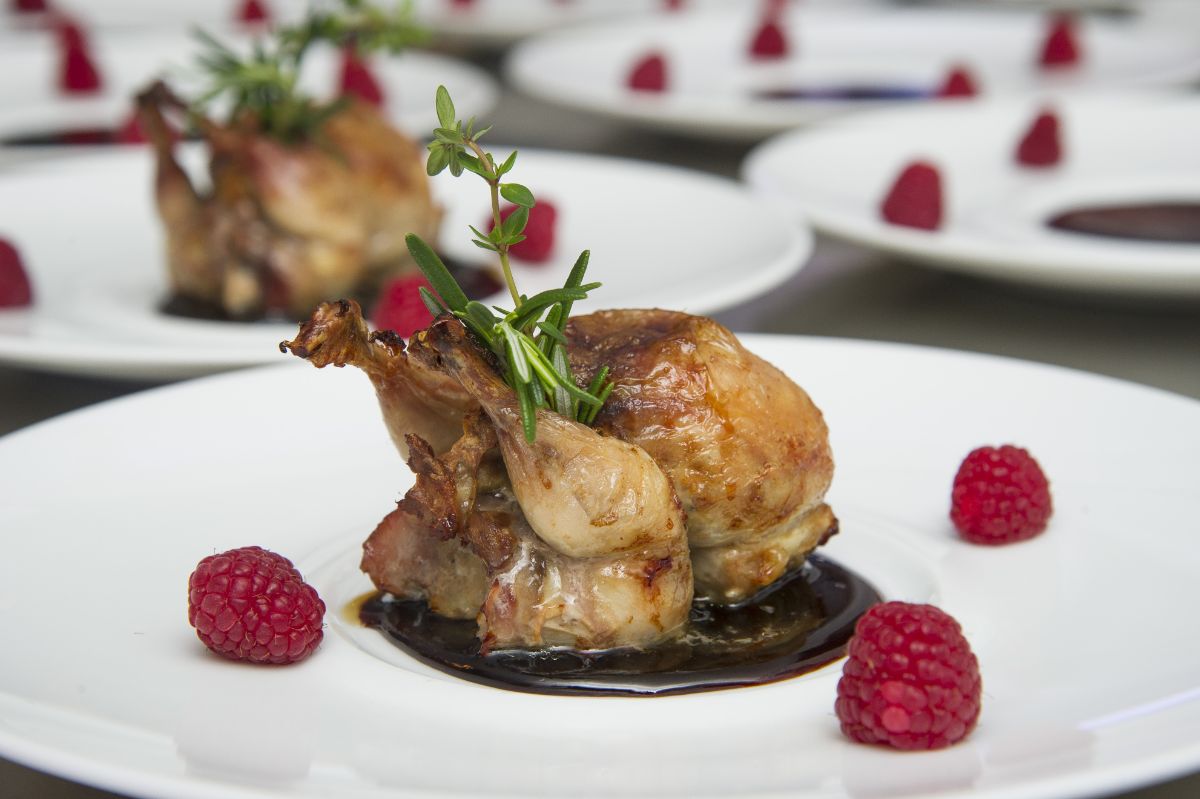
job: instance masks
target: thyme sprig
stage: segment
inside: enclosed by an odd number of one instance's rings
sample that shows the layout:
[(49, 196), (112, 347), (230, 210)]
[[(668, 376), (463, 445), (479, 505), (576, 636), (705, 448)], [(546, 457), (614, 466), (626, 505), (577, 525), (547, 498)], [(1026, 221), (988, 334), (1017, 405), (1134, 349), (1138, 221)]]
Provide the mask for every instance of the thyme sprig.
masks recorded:
[(324, 41), (338, 47), (353, 47), (359, 55), (377, 51), (398, 52), (425, 39), (425, 33), (412, 23), (411, 3), (398, 4), (392, 11), (382, 10), (366, 0), (338, 0), (332, 10), (312, 10), (301, 23), (277, 28), (265, 38), (256, 41), (248, 55), (239, 54), (206, 32), (199, 31), (195, 34), (205, 48), (197, 61), (212, 83), (193, 104), (194, 109), (202, 109), (217, 97), (226, 96), (231, 100), (230, 119), (249, 111), (256, 116), (263, 132), (290, 143), (311, 138), (323, 122), (343, 107), (345, 101), (343, 97), (322, 103), (308, 96), (297, 87), (303, 58), (314, 43)]
[[(535, 197), (525, 185), (503, 180), (516, 164), (516, 150), (500, 164), (478, 142), (490, 128), (475, 130), (474, 118), (465, 123), (458, 119), (451, 97), (443, 85), (438, 87), (435, 103), (439, 124), (428, 147), (427, 171), (432, 177), (447, 169), (457, 178), (466, 170), (478, 175), (489, 185), (493, 226), (488, 234), (470, 226), (475, 246), (497, 253), (514, 309), (490, 308), (479, 302), (469, 300), (432, 248), (413, 233), (405, 238), (410, 252), (434, 290), (420, 289), (423, 301), (433, 314), (453, 313), (500, 361), (505, 379), (518, 398), (526, 440), (536, 440), (536, 409), (547, 408), (569, 418), (591, 425), (613, 388), (605, 366), (585, 389), (577, 384), (573, 375), (563, 332), (574, 302), (585, 299), (600, 283), (583, 283), (591, 252), (581, 252), (562, 288), (552, 289), (527, 297), (517, 291), (509, 259), (509, 248), (521, 241)], [(501, 197), (517, 206), (507, 217), (501, 216)]]

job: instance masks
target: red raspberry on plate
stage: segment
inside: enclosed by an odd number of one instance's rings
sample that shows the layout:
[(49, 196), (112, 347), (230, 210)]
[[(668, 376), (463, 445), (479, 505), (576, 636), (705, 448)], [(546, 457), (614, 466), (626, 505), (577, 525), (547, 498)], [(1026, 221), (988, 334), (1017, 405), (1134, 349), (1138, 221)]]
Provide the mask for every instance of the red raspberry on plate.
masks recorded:
[(667, 70), (665, 58), (660, 53), (651, 53), (636, 62), (630, 72), (627, 82), (628, 87), (636, 91), (657, 92), (665, 91), (667, 86)]
[[(539, 200), (530, 210), (527, 224), (523, 234), (526, 239), (510, 247), (510, 255), (515, 258), (532, 263), (539, 263), (548, 260), (553, 252), (556, 235), (557, 210), (555, 205), (545, 200)], [(511, 205), (501, 209), (501, 218), (506, 219), (518, 206)], [(489, 231), (495, 226), (493, 221), (488, 226)]]
[(781, 59), (787, 56), (789, 49), (788, 42), (779, 20), (776, 15), (770, 15), (762, 21), (750, 41), (749, 54), (753, 58), (759, 60)]
[(243, 23), (254, 24), (262, 24), (270, 22), (270, 14), (269, 10), (262, 0), (246, 0), (240, 6), (237, 11), (237, 20)]
[(1049, 28), (1040, 53), (1039, 63), (1042, 67), (1050, 69), (1073, 66), (1081, 60), (1081, 49), (1076, 36), (1074, 17), (1068, 14), (1058, 14), (1051, 17)]
[(32, 287), (18, 251), (9, 241), (0, 238), (0, 308), (6, 308), (28, 306), (32, 301)]
[(142, 127), (139, 115), (136, 108), (118, 128), (115, 133), (115, 141), (122, 144), (142, 144), (147, 143), (148, 139)]
[(1047, 167), (1061, 162), (1062, 154), (1059, 118), (1053, 111), (1046, 110), (1039, 114), (1019, 142), (1015, 156), (1019, 164), (1031, 167)]
[(58, 84), (62, 92), (70, 94), (86, 94), (98, 92), (102, 87), (102, 81), (99, 71), (91, 57), (89, 44), (83, 31), (74, 21), (62, 20), (57, 25), (58, 43), (60, 54)]
[(975, 727), (981, 707), (981, 679), (977, 660), (957, 623), (950, 615), (931, 605), (889, 602), (872, 607), (858, 620), (837, 690), (835, 711), (845, 735), (860, 743), (883, 744), (908, 751), (944, 748), (961, 740)]
[(942, 209), (942, 194), (940, 174), (934, 165), (919, 160), (907, 166), (898, 177), (886, 197), (881, 207), (883, 219), (893, 224), (934, 231), (941, 225)]
[(404, 338), (409, 338), (416, 332), (430, 326), (434, 317), (421, 299), (419, 288), (433, 289), (423, 275), (417, 274), (392, 279), (383, 287), (370, 314), (370, 318), (377, 330), (391, 330)]
[(971, 74), (965, 67), (956, 66), (948, 73), (936, 94), (937, 98), (956, 98), (973, 97), (978, 94), (978, 89)]
[(188, 580), (188, 619), (202, 641), (209, 649), (227, 658), (261, 663), (286, 664), (302, 660), (314, 651), (323, 638), (322, 622), (326, 605), (286, 557), (252, 545), (203, 558)]
[(382, 106), (384, 102), (384, 93), (382, 88), (368, 66), (359, 56), (353, 46), (343, 47), (340, 78), (340, 86), (341, 94), (353, 96), (377, 107)]
[(1045, 529), (1053, 508), (1048, 481), (1036, 460), (1024, 449), (1010, 445), (1004, 445), (999, 448), (988, 446), (978, 448), (969, 453), (960, 466), (953, 482), (950, 517), (963, 538), (973, 543), (995, 545), (1024, 540), (1037, 535)]

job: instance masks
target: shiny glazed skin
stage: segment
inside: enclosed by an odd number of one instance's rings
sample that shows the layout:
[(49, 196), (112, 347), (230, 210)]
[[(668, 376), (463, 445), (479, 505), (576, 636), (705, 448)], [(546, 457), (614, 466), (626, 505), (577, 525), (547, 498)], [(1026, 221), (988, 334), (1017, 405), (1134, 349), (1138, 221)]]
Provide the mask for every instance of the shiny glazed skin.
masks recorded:
[(799, 564), (807, 553), (836, 531), (836, 519), (823, 500), (832, 478), (833, 464), (824, 417), (805, 392), (775, 367), (745, 349), (730, 331), (708, 318), (661, 310), (609, 310), (572, 318), (566, 331), (576, 375), (584, 385), (605, 364), (616, 387), (595, 421), (595, 429), (644, 448), (670, 478), (686, 512), (689, 537), (697, 579), (697, 594), (722, 602), (740, 602)]

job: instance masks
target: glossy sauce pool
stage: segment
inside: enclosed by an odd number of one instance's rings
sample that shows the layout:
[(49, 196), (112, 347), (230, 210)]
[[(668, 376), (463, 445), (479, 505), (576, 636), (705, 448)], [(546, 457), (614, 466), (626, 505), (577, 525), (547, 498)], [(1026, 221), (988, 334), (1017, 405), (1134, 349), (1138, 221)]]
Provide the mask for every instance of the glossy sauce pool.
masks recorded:
[(1195, 244), (1200, 242), (1200, 202), (1160, 202), (1135, 204), (1082, 207), (1068, 210), (1050, 218), (1046, 223), (1050, 228), (1076, 233), (1113, 238)]
[(350, 609), (363, 624), (379, 630), (394, 645), (426, 664), (460, 678), (508, 690), (565, 695), (655, 695), (678, 694), (767, 683), (806, 673), (842, 656), (859, 616), (882, 597), (865, 579), (833, 561), (813, 555), (803, 568), (753, 599), (738, 606), (723, 607), (697, 601), (693, 606), (687, 631), (681, 638), (650, 649), (621, 649), (584, 652), (570, 649), (506, 650), (480, 655), (476, 621), (446, 619), (430, 612), (424, 602), (394, 599), (378, 593), (369, 595)]

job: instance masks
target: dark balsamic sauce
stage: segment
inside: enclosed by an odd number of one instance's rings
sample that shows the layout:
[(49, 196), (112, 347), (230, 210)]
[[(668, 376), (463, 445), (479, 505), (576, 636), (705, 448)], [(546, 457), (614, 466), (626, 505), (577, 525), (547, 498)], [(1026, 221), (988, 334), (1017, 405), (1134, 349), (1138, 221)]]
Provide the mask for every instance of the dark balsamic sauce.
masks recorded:
[(1163, 202), (1155, 203), (1085, 207), (1066, 211), (1050, 218), (1045, 224), (1053, 229), (1102, 237), (1193, 244), (1200, 243), (1200, 202)]
[(80, 128), (51, 132), (37, 132), (13, 135), (0, 138), (0, 145), (21, 147), (26, 146), (46, 147), (51, 146), (70, 146), (108, 144), (116, 144), (119, 140), (119, 130), (104, 128)]
[(840, 86), (810, 86), (776, 87), (756, 91), (753, 96), (758, 99), (787, 101), (804, 100), (839, 100), (862, 101), (924, 99), (934, 97), (936, 92), (923, 87), (900, 85), (851, 84)]
[[(160, 312), (169, 316), (211, 321), (252, 323), (263, 322), (290, 322), (299, 321), (279, 315), (266, 315), (255, 318), (232, 318), (217, 304), (183, 294), (172, 294), (159, 305)], [(490, 269), (441, 255), (443, 261), (469, 299), (480, 300), (495, 294), (505, 288), (500, 278)], [(354, 297), (363, 307), (365, 312), (370, 312), (371, 302), (367, 297)]]
[(659, 695), (687, 693), (767, 683), (809, 672), (843, 655), (859, 616), (882, 597), (861, 577), (833, 561), (813, 555), (801, 569), (745, 603), (727, 607), (698, 602), (693, 605), (687, 630), (680, 638), (649, 649), (623, 649), (584, 651), (556, 648), (541, 650), (504, 650), (481, 655), (474, 620), (451, 620), (432, 613), (423, 601), (400, 600), (374, 593), (360, 605), (358, 617), (366, 626), (380, 630), (389, 641), (426, 664), (457, 677), (502, 689), (554, 695)]

